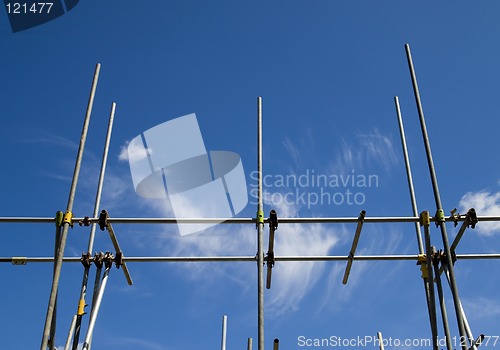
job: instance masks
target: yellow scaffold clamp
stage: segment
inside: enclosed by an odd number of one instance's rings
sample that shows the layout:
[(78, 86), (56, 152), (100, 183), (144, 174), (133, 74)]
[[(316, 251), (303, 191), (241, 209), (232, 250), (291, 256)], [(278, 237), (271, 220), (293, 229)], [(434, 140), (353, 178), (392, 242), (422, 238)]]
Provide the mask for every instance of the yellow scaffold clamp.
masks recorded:
[(422, 211), (420, 215), (420, 226), (429, 226), (430, 224), (430, 215), (428, 211)]
[(79, 301), (77, 314), (78, 316), (82, 316), (86, 314), (85, 310), (84, 309), (87, 305), (86, 306), (85, 301), (84, 299), (80, 299)]
[(428, 278), (428, 272), (426, 262), (426, 255), (424, 254), (419, 254), (418, 257), (417, 265), (420, 265), (420, 269), (422, 273), (422, 278), (424, 279)]
[(73, 229), (73, 225), (72, 218), (73, 220), (73, 215), (71, 211), (66, 211), (63, 218), (63, 224), (64, 224), (68, 223), (70, 227), (72, 227)]
[(12, 257), (11, 261), (13, 265), (26, 265), (27, 263), (27, 258), (25, 257)]

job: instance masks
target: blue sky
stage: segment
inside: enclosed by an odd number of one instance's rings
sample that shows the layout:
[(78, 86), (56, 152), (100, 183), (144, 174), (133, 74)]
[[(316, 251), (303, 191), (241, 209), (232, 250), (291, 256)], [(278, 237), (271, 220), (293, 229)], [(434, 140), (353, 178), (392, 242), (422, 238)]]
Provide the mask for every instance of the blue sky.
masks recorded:
[[(65, 15), (43, 25), (13, 34), (6, 14), (0, 15), (1, 62), (2, 67), (0, 141), (3, 162), (0, 216), (54, 216), (57, 210), (65, 210), (76, 153), (95, 63), (102, 63), (102, 67), (74, 210), (75, 216), (91, 215), (110, 105), (115, 100), (117, 107), (102, 203), (112, 217), (164, 217), (157, 204), (136, 195), (124, 151), (130, 139), (160, 123), (195, 112), (208, 150), (231, 150), (241, 156), (249, 189), (255, 184), (251, 173), (256, 169), (256, 99), (262, 95), (264, 116), (264, 173), (272, 177), (308, 174), (378, 176), (377, 186), (349, 188), (363, 194), (363, 204), (308, 205), (268, 201), (297, 188), (269, 185), (264, 210), (277, 209), (279, 217), (357, 217), (361, 209), (369, 216), (412, 216), (393, 98), (399, 96), (405, 124), (419, 211), (435, 209), (403, 44), (410, 43), (418, 76), (445, 213), (456, 207), (463, 213), (474, 206), (480, 215), (500, 215), (500, 183), (498, 153), (500, 74), (499, 65), (500, 5), (492, 1), (414, 4), (408, 1), (335, 1), (211, 2), (194, 1), (141, 3), (115, 0), (103, 2), (82, 2)], [(219, 348), (222, 314), (228, 314), (228, 349), (246, 348), (247, 337), (257, 341), (257, 280), (255, 263), (129, 264), (135, 286), (128, 287), (121, 271), (112, 270), (94, 335), (93, 348), (161, 350)], [(279, 262), (274, 269), (272, 290), (266, 291), (265, 335), (267, 348), (279, 337), (282, 349), (300, 349), (297, 337), (315, 338), (373, 336), (380, 330), (386, 337), (406, 339), (431, 337), (420, 273), (413, 261), (393, 262), (355, 262), (347, 286), (341, 284), (345, 263)], [(174, 225), (114, 225), (126, 256), (255, 255), (257, 234), (253, 226), (219, 225), (203, 233), (181, 237)], [(26, 349), (39, 347), (51, 284), (52, 264), (0, 265), (3, 287), (0, 291), (2, 347)], [(474, 334), (499, 335), (498, 261), (467, 261), (455, 264), (459, 291)], [(356, 225), (281, 225), (276, 233), (276, 255), (348, 255)], [(54, 226), (47, 224), (1, 224), (0, 257), (52, 255)], [(358, 254), (417, 254), (417, 246), (413, 224), (365, 224), (358, 248)], [(72, 315), (76, 311), (83, 269), (81, 264), (64, 264), (60, 285), (57, 346), (63, 345)], [(498, 253), (500, 225), (480, 223), (475, 230), (467, 230), (457, 253)], [(65, 256), (80, 256), (87, 246), (89, 228), (75, 227), (69, 235)], [(108, 237), (98, 230), (95, 251), (113, 250)], [(452, 333), (458, 335), (449, 291), (445, 288)], [(250, 204), (237, 216), (254, 218), (256, 207)], [(433, 245), (442, 248), (439, 231), (432, 229)], [(312, 193), (320, 189), (309, 187), (301, 190)], [(449, 224), (450, 238), (457, 231)]]

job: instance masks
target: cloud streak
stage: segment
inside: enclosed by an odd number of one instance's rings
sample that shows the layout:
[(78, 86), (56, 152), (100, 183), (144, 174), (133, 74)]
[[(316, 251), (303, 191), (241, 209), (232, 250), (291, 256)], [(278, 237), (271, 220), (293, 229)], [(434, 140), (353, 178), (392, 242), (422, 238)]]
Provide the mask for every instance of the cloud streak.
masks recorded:
[(363, 168), (367, 166), (382, 166), (385, 171), (389, 171), (391, 166), (399, 161), (395, 151), (391, 138), (387, 135), (382, 134), (377, 128), (370, 131), (356, 134), (353, 141), (342, 136), (340, 144), (340, 152), (338, 153), (332, 166), (334, 173), (350, 173), (352, 169), (356, 169)]

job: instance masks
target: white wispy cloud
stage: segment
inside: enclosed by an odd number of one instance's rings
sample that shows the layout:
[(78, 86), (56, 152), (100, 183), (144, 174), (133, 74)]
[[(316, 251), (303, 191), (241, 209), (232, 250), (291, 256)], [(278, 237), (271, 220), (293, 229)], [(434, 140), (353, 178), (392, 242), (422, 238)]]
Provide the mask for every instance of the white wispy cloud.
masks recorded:
[[(173, 237), (171, 232), (156, 236), (154, 244), (161, 249), (162, 254), (170, 256), (254, 256), (256, 252), (256, 231), (254, 225), (231, 225), (221, 224), (207, 231), (182, 237)], [(273, 270), (273, 285), (266, 300), (267, 305), (270, 315), (277, 315), (294, 311), (298, 308), (303, 298), (313, 289), (324, 273), (324, 262), (277, 262)], [(276, 232), (275, 239), (275, 256), (294, 255), (327, 255), (338, 241), (338, 230), (317, 224), (304, 226), (296, 224), (281, 224)], [(212, 289), (214, 284), (222, 278), (226, 278), (239, 285), (243, 288), (243, 293), (248, 292), (245, 288), (248, 283), (248, 276), (255, 268), (255, 264), (182, 264), (180, 268), (188, 271), (186, 278), (198, 281), (197, 286), (204, 290)], [(279, 203), (274, 208), (278, 213), (278, 217), (296, 217), (299, 209), (294, 205)], [(268, 229), (266, 225), (265, 235), (264, 255), (267, 251)], [(165, 240), (167, 234), (171, 239)]]
[(483, 297), (476, 297), (472, 299), (468, 298), (462, 298), (462, 303), (468, 317), (472, 319), (484, 320), (489, 319), (497, 319), (500, 315), (500, 301), (494, 299)]
[(290, 138), (286, 137), (285, 138), (282, 142), (282, 143), (285, 148), (285, 149), (290, 156), (293, 160), (296, 166), (300, 165), (299, 164), (300, 156), (300, 151), (298, 147), (292, 142)]
[[(325, 262), (277, 262), (273, 272), (272, 284), (275, 288), (271, 288), (268, 300), (268, 309), (271, 314), (278, 315), (297, 310), (301, 301), (317, 284), (324, 272)], [(303, 225), (297, 224), (282, 224), (275, 233), (275, 256), (302, 256), (327, 255), (334, 246), (338, 243), (340, 230), (318, 224)], [(275, 209), (280, 217), (297, 217), (299, 208), (294, 205), (287, 205), (284, 201), (276, 205)]]
[(332, 165), (334, 173), (350, 173), (352, 169), (361, 169), (370, 166), (382, 166), (384, 171), (389, 171), (390, 167), (398, 161), (390, 135), (383, 134), (376, 128), (366, 132), (358, 132), (354, 138), (347, 139), (346, 137), (342, 137), (340, 143), (340, 152), (338, 152)]
[[(349, 276), (347, 285), (343, 285), (342, 282), (347, 262), (334, 263), (326, 279), (327, 284), (319, 310), (323, 310), (328, 309), (333, 311), (337, 311), (341, 309), (343, 305), (351, 300), (354, 293), (358, 289), (361, 284), (366, 284), (370, 278), (376, 278), (378, 283), (383, 284), (394, 279), (394, 277), (400, 270), (402, 266), (402, 262), (393, 262), (389, 268), (385, 267), (383, 274), (378, 273), (380, 266), (384, 262), (378, 262), (354, 261)], [(364, 226), (355, 255), (357, 256), (368, 255), (379, 255), (394, 254), (402, 249), (403, 235), (395, 230), (382, 230), (372, 226), (369, 228)], [(348, 249), (339, 255), (347, 255), (354, 235), (354, 230), (351, 226), (348, 231), (343, 230), (340, 240), (348, 243)], [(334, 299), (335, 303), (330, 302)]]
[[(468, 192), (459, 200), (459, 208), (462, 212), (466, 212), (471, 208), (475, 208), (476, 212), (478, 216), (500, 216), (500, 192), (491, 192), (483, 190), (476, 192)], [(477, 233), (485, 235), (491, 235), (500, 233), (500, 222), (479, 222), (476, 227)]]
[(52, 145), (65, 148), (76, 149), (78, 148), (78, 143), (71, 139), (58, 135), (54, 134), (50, 132), (41, 132), (39, 136), (28, 138), (30, 139), (20, 139), (20, 142), (25, 143), (39, 143)]

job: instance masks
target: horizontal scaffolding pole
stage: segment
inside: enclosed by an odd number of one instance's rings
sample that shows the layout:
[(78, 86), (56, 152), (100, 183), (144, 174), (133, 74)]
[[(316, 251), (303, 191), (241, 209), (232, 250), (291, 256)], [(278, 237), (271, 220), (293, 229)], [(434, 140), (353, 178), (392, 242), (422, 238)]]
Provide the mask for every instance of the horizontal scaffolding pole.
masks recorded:
[[(137, 263), (146, 262), (222, 262), (226, 261), (237, 262), (256, 262), (256, 256), (227, 256), (191, 257), (185, 256), (183, 257), (127, 257), (122, 260), (125, 262)], [(276, 256), (275, 261), (346, 261), (351, 258), (348, 256)], [(54, 261), (54, 257), (0, 257), (0, 263), (11, 263), (15, 265), (24, 265), (28, 263), (49, 263)], [(353, 260), (363, 261), (382, 260), (403, 260), (418, 261), (418, 255), (366, 255), (362, 256), (354, 256)], [(500, 254), (461, 254), (456, 256), (458, 260), (494, 259), (500, 259)], [(64, 257), (62, 262), (81, 263), (81, 257)]]
[[(256, 224), (256, 218), (109, 218), (107, 221), (113, 224), (218, 224)], [(330, 217), (319, 218), (280, 218), (280, 223), (290, 224), (299, 223), (358, 223), (359, 217), (340, 217), (336, 218)], [(0, 217), (0, 223), (54, 223), (55, 219), (48, 217)], [(373, 223), (420, 222), (420, 217), (366, 217), (363, 223)], [(477, 219), (484, 222), (495, 221), (500, 221), (500, 216), (478, 216)], [(72, 218), (74, 224), (84, 220), (88, 223), (97, 223), (99, 218)], [(466, 217), (455, 218), (451, 217), (447, 217), (445, 222), (465, 221)], [(436, 217), (431, 217), (430, 222), (436, 222)], [(268, 217), (264, 221), (269, 222)]]

